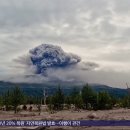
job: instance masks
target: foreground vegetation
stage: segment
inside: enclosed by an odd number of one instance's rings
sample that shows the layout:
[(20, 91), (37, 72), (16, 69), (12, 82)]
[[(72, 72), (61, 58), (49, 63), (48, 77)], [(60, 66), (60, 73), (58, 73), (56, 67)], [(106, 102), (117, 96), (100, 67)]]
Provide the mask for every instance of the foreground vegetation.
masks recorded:
[(12, 90), (8, 90), (7, 92), (0, 96), (0, 103), (1, 107), (4, 106), (6, 111), (13, 110), (16, 114), (18, 111), (18, 106), (22, 104), (23, 106), (22, 110), (23, 109), (25, 110), (27, 109), (26, 105), (29, 104), (33, 104), (37, 105), (38, 110), (40, 113), (41, 109), (41, 104), (44, 103), (45, 103), (45, 99), (46, 97), (46, 104), (50, 110), (63, 110), (64, 108), (69, 109), (73, 106), (75, 109), (80, 110), (78, 109), (96, 110), (100, 110), (111, 109), (114, 107), (120, 107), (129, 108), (130, 106), (130, 96), (127, 96), (121, 99), (122, 98), (119, 98), (115, 97), (104, 91), (96, 93), (95, 91), (91, 89), (91, 88), (87, 83), (82, 89), (80, 92), (77, 88), (74, 88), (71, 94), (66, 96), (63, 92), (60, 86), (57, 89), (54, 95), (49, 96), (45, 97), (32, 96), (25, 95), (23, 91), (18, 87), (13, 88)]

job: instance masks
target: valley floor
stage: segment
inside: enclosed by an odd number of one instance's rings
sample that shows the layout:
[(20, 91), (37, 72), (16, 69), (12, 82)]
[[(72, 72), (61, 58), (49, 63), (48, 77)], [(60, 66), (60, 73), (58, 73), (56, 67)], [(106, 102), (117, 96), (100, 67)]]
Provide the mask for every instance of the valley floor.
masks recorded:
[[(92, 111), (82, 110), (80, 112), (76, 111), (71, 111), (65, 110), (53, 113), (54, 114), (51, 114), (47, 112), (42, 112), (40, 116), (38, 112), (27, 112), (23, 111), (15, 115), (13, 111), (8, 112), (4, 111), (0, 111), (0, 120), (91, 120), (89, 119), (98, 120), (130, 120), (130, 109), (116, 109), (114, 110), (106, 110), (102, 111), (100, 110), (96, 111)], [(130, 127), (61, 127), (49, 127), (51, 128), (46, 128), (46, 130), (68, 130), (66, 129), (73, 130), (84, 130), (82, 129), (89, 130), (130, 130)], [(12, 129), (13, 130), (17, 129), (22, 130), (23, 128), (13, 128), (1, 127), (0, 130)], [(31, 128), (27, 127), (29, 128), (24, 128), (25, 129), (33, 129), (35, 128)], [(36, 129), (43, 130), (43, 128), (38, 128)]]

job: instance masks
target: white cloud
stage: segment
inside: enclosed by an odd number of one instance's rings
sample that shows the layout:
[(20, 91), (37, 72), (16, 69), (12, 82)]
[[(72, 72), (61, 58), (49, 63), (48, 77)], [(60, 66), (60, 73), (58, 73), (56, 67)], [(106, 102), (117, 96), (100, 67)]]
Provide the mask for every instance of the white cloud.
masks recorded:
[[(17, 57), (27, 53), (29, 49), (33, 48), (38, 45), (42, 43), (53, 43), (62, 47), (65, 51), (74, 53), (82, 57), (83, 61), (87, 61), (99, 63), (101, 71), (107, 71), (108, 75), (108, 70), (116, 72), (116, 74), (129, 73), (130, 71), (129, 67), (130, 63), (130, 57), (129, 53), (130, 47), (130, 36), (129, 38), (130, 30), (130, 19), (129, 17), (130, 13), (129, 9), (130, 5), (130, 0), (71, 0), (67, 1), (63, 0), (23, 0), (19, 1), (15, 0), (1, 0), (0, 3), (0, 60), (1, 62), (0, 67), (1, 77), (6, 74), (8, 75), (14, 72), (13, 68), (9, 66), (15, 66), (15, 63), (11, 60)], [(113, 80), (104, 80), (110, 84), (112, 84)], [(122, 76), (124, 82), (127, 78), (126, 76)], [(19, 70), (21, 74), (23, 72)]]

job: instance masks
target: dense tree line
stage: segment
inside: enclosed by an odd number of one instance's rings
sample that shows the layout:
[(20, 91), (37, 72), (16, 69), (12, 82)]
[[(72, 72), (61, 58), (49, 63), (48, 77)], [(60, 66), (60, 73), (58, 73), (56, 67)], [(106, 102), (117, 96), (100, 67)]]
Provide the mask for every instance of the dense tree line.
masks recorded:
[(13, 106), (13, 108), (16, 114), (17, 112), (17, 108), (20, 104), (24, 104), (25, 102), (25, 98), (24, 94), (20, 89), (19, 87), (15, 87), (15, 88), (9, 91), (9, 90), (4, 94), (3, 95), (2, 97), (1, 95), (1, 104), (4, 105), (5, 105), (6, 110), (10, 110), (10, 106)]
[[(129, 95), (121, 99), (115, 97), (104, 91), (96, 93), (87, 83), (85, 86), (84, 85), (81, 91), (80, 91), (76, 88), (74, 88), (70, 95), (68, 95), (66, 96), (63, 92), (60, 86), (57, 89), (55, 93), (55, 94), (52, 95), (47, 97), (46, 102), (50, 110), (61, 110), (65, 108), (70, 109), (72, 105), (77, 109), (97, 110), (113, 109), (111, 108), (115, 107), (125, 107), (130, 108), (130, 97)], [(43, 104), (43, 97), (39, 97), (29, 96), (25, 95), (23, 91), (18, 87), (16, 87), (9, 91), (9, 89), (7, 92), (0, 96), (0, 104), (1, 106), (5, 106), (7, 112), (8, 111), (12, 108), (16, 114), (18, 110), (18, 106), (22, 104), (23, 105), (23, 109), (26, 110), (26, 104), (35, 104), (39, 107), (38, 108), (40, 112), (40, 106), (42, 102)], [(11, 108), (10, 107), (11, 105)]]

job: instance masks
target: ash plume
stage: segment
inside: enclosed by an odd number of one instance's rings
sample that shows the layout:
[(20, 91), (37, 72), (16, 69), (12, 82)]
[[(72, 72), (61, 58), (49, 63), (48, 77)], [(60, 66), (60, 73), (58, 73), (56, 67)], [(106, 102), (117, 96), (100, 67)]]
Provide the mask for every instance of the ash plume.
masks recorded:
[[(67, 53), (60, 47), (55, 45), (49, 44), (42, 44), (30, 50), (29, 51), (27, 55), (24, 55), (14, 60), (18, 63), (19, 63), (19, 65), (23, 67), (20, 67), (25, 69), (24, 77), (28, 78), (30, 83), (30, 78), (34, 80), (38, 76), (37, 80), (39, 78), (41, 82), (43, 78), (43, 81), (65, 81), (63, 82), (69, 81), (82, 80), (81, 78), (83, 73), (90, 70), (94, 70), (94, 69), (99, 67), (98, 64), (91, 62), (81, 62), (81, 58), (77, 55), (71, 53)], [(40, 75), (40, 78), (39, 77)]]

